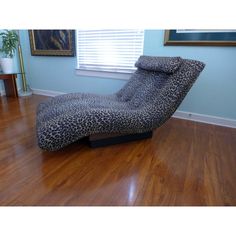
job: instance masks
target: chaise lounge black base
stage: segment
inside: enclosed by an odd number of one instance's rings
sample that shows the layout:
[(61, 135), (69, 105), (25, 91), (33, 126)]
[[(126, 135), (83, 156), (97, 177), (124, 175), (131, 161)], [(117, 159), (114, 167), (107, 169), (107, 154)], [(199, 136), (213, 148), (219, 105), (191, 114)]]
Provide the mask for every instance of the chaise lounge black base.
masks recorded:
[(149, 131), (144, 133), (126, 134), (105, 134), (93, 135), (89, 136), (89, 143), (90, 147), (94, 148), (98, 147), (102, 147), (110, 145), (119, 144), (134, 141), (146, 139), (152, 137), (152, 131)]
[(84, 137), (100, 134), (117, 134), (121, 135), (149, 133), (160, 126), (171, 117), (180, 104), (203, 69), (205, 65), (199, 61), (183, 59), (179, 57), (161, 57), (141, 56), (136, 63), (137, 70), (131, 77), (127, 84), (117, 93), (110, 95), (102, 95), (79, 93), (72, 93), (59, 96), (50, 99), (40, 104), (37, 109), (37, 117), (36, 124), (38, 143), (40, 148), (51, 151), (58, 150)]

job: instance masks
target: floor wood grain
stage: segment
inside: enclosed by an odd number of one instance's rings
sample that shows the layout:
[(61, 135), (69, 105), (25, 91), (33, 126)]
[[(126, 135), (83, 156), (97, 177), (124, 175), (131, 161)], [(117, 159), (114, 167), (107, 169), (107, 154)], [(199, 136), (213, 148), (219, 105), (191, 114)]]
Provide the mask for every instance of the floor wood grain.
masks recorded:
[(40, 206), (55, 205), (70, 205), (75, 206), (80, 205), (125, 206), (142, 205), (153, 206), (159, 205), (174, 206), (213, 206), (236, 205), (236, 129), (198, 123), (173, 118), (160, 128), (155, 131), (151, 139), (93, 149), (84, 143), (75, 143), (60, 151), (54, 152), (42, 151), (37, 145), (35, 134), (35, 112), (37, 104), (48, 97), (34, 95), (27, 98), (0, 98), (0, 205)]

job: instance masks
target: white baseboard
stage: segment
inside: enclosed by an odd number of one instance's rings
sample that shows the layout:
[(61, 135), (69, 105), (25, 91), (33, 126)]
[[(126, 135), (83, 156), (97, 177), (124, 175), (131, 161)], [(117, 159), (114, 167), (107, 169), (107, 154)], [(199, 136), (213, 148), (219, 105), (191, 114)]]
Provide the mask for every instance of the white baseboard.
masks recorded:
[(36, 89), (32, 88), (33, 95), (34, 94), (53, 97), (60, 95), (66, 94), (67, 93), (56, 91), (46, 90)]
[[(213, 116), (195, 113), (180, 111), (176, 111), (173, 115), (174, 118), (176, 118), (194, 121), (204, 123), (211, 124), (228, 127), (235, 128), (236, 128), (236, 121), (235, 119), (231, 119)], [(34, 95), (35, 94), (54, 97), (55, 96), (64, 94), (66, 93), (55, 91), (46, 90), (36, 89), (32, 89)]]
[(176, 111), (173, 115), (174, 118), (184, 119), (199, 122), (204, 123), (211, 124), (228, 127), (235, 128), (236, 128), (236, 121), (235, 119), (231, 119), (214, 116), (207, 115), (195, 113), (186, 112), (182, 111)]
[[(41, 95), (46, 96), (54, 97), (58, 95), (62, 95), (67, 93), (56, 91), (46, 90), (36, 89), (32, 89), (33, 94)], [(0, 90), (0, 96), (5, 96), (6, 94), (5, 90)], [(18, 91), (20, 90), (19, 88)]]

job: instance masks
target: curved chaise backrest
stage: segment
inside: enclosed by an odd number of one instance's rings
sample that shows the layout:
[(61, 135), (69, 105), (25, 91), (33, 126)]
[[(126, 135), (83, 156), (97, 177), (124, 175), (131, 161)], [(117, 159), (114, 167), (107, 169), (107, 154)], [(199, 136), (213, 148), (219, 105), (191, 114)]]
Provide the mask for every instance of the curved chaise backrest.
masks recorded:
[[(160, 89), (167, 82), (167, 78), (172, 74), (179, 68), (183, 60), (179, 57), (159, 57), (145, 56), (141, 56), (135, 64), (137, 68), (136, 72), (133, 74), (127, 84), (119, 91), (118, 91), (117, 95), (120, 101), (127, 102), (132, 99), (134, 95), (138, 96), (147, 95), (147, 87), (151, 89), (151, 85), (155, 90), (155, 88)], [(155, 95), (155, 91), (148, 91), (154, 93)]]
[(136, 63), (137, 71), (134, 73), (129, 81), (117, 94), (118, 99), (130, 103), (131, 108), (138, 109), (142, 108), (147, 109), (153, 113), (153, 119), (158, 119), (157, 123), (160, 124), (164, 123), (175, 111), (178, 107), (190, 89), (205, 65), (204, 63), (195, 60), (183, 59), (179, 57), (161, 57), (141, 56)]
[(155, 105), (156, 111), (158, 113), (159, 121), (158, 121), (160, 125), (166, 121), (176, 110), (183, 100), (189, 91), (201, 72), (205, 68), (205, 64), (199, 61), (186, 59), (184, 59), (179, 69), (174, 73), (170, 75), (165, 85), (158, 95), (153, 101)]

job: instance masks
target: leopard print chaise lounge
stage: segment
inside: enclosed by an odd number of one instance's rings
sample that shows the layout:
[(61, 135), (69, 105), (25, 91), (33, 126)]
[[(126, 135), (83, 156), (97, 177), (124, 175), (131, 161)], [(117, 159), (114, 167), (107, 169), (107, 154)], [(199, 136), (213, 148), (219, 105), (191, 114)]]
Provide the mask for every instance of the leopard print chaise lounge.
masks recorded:
[(135, 65), (137, 69), (125, 86), (115, 94), (109, 95), (102, 95), (79, 93), (73, 93), (57, 96), (39, 104), (37, 111), (37, 117), (36, 124), (38, 143), (40, 148), (52, 151), (58, 150), (84, 137), (100, 133), (140, 133), (150, 131), (160, 126), (167, 120), (168, 120), (178, 107), (205, 66), (202, 62), (193, 60), (183, 59), (179, 57), (162, 57), (140, 56)]

